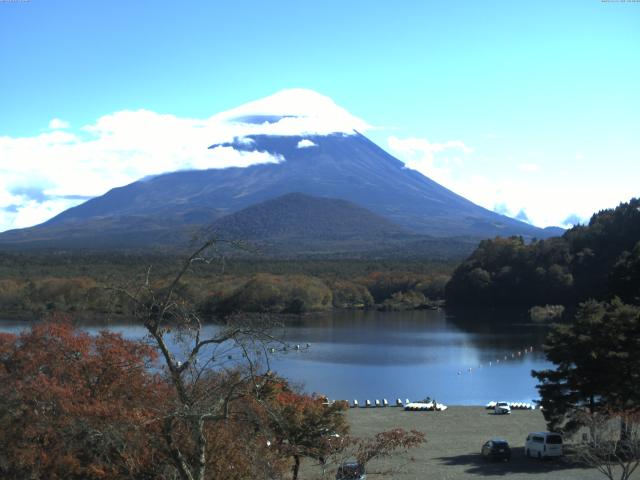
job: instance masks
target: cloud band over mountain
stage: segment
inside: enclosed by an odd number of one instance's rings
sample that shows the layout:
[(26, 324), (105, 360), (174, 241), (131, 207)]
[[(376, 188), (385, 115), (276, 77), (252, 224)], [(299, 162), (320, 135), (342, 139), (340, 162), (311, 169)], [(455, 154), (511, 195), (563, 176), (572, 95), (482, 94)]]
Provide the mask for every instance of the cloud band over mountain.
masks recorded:
[[(174, 115), (157, 113), (147, 110), (121, 111), (100, 117), (95, 123), (72, 130), (66, 121), (55, 117), (49, 123), (49, 128), (39, 135), (28, 137), (0, 137), (0, 231), (37, 224), (89, 198), (103, 194), (112, 188), (125, 185), (148, 176), (179, 170), (242, 167), (258, 164), (283, 162), (284, 158), (259, 151), (240, 151), (230, 147), (207, 148), (212, 144), (230, 142), (251, 135), (324, 135), (332, 133), (351, 133), (355, 130), (364, 131), (369, 128), (366, 122), (350, 114), (327, 97), (305, 89), (290, 89), (213, 116), (207, 119), (180, 118)], [(302, 142), (299, 148), (310, 147), (310, 143)]]

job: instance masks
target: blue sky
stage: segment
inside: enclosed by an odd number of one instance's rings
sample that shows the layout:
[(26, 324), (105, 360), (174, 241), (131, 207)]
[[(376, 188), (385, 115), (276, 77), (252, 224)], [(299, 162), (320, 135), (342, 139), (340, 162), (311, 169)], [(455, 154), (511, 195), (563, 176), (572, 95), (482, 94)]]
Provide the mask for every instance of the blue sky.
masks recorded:
[(87, 197), (100, 194), (147, 171), (134, 163), (137, 157), (99, 161), (102, 154), (83, 145), (70, 155), (95, 173), (111, 168), (102, 181), (90, 184), (77, 174), (59, 185), (51, 169), (75, 168), (73, 163), (58, 165), (60, 145), (116, 112), (141, 110), (186, 119), (201, 119), (287, 88), (313, 89), (373, 126), (366, 135), (413, 167), (485, 207), (528, 219), (537, 225), (561, 224), (570, 214), (585, 219), (593, 212), (639, 195), (640, 157), (640, 2), (603, 2), (598, 0), (515, 2), (476, 1), (320, 2), (161, 2), (0, 1), (0, 230), (37, 223)]

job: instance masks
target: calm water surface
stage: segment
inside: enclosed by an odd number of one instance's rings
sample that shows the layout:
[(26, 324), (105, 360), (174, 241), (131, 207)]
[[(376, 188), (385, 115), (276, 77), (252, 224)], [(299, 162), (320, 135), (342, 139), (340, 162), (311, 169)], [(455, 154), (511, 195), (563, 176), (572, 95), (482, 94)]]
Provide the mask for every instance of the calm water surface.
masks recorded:
[[(540, 348), (547, 330), (542, 326), (531, 324), (524, 315), (515, 312), (474, 310), (463, 312), (427, 311), (405, 312), (339, 312), (328, 315), (308, 317), (289, 322), (281, 335), (292, 344), (311, 345), (309, 349), (293, 350), (271, 356), (271, 369), (302, 385), (306, 391), (322, 393), (333, 399), (356, 399), (360, 401), (387, 398), (390, 402), (396, 398), (417, 400), (429, 395), (446, 404), (484, 404), (492, 400), (519, 401), (530, 402), (538, 396), (530, 370), (548, 368)], [(145, 328), (130, 324), (86, 325), (87, 331), (96, 332), (104, 327), (120, 332), (129, 339), (145, 337)], [(24, 329), (28, 322), (0, 322), (0, 330), (17, 332)], [(531, 346), (534, 351), (524, 353)]]

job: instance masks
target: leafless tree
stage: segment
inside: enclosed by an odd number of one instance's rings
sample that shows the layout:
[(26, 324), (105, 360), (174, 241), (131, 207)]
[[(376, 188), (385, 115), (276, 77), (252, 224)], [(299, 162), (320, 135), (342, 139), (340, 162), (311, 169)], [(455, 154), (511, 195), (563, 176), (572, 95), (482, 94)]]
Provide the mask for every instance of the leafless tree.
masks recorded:
[[(326, 478), (329, 472), (334, 473), (344, 462), (354, 461), (366, 468), (368, 474), (378, 474), (391, 477), (395, 474), (402, 472), (405, 466), (414, 460), (406, 457), (404, 464), (397, 458), (426, 442), (424, 433), (416, 430), (407, 431), (399, 428), (380, 432), (370, 436), (363, 437), (347, 436), (330, 439), (331, 454), (326, 457), (320, 466), (322, 470), (321, 478)], [(394, 465), (383, 465), (382, 461), (394, 457)], [(377, 464), (376, 471), (371, 470), (370, 466), (373, 461)]]
[(148, 271), (143, 285), (134, 290), (122, 288), (117, 292), (128, 297), (134, 317), (142, 322), (158, 351), (171, 385), (175, 389), (174, 404), (161, 418), (163, 436), (172, 462), (181, 480), (205, 480), (207, 473), (207, 425), (230, 418), (232, 403), (250, 393), (259, 398), (264, 377), (257, 374), (261, 363), (268, 366), (268, 352), (285, 347), (269, 333), (275, 325), (270, 318), (263, 316), (238, 316), (228, 319), (225, 326), (205, 325), (191, 302), (180, 299), (179, 293), (181, 282), (197, 264), (209, 264), (216, 256), (217, 239), (209, 239), (188, 257), (168, 284), (162, 288), (153, 287), (151, 267)]
[(578, 460), (598, 470), (607, 478), (611, 480), (619, 479), (624, 480), (629, 480), (640, 464), (640, 412), (636, 411), (621, 412), (583, 413), (581, 420), (584, 426), (581, 442), (575, 446), (575, 453)]

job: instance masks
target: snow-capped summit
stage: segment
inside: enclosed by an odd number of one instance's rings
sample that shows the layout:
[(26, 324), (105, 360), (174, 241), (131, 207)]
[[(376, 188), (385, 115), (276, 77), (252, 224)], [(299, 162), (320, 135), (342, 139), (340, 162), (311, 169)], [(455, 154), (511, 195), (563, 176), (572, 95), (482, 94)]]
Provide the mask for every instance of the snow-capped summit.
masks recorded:
[(296, 88), (282, 90), (272, 95), (245, 104), (227, 111), (212, 116), (207, 123), (213, 135), (212, 144), (229, 142), (235, 139), (252, 135), (305, 136), (327, 135), (335, 133), (352, 134), (356, 131), (363, 132), (370, 128), (366, 122), (339, 106), (330, 98), (308, 89)]

